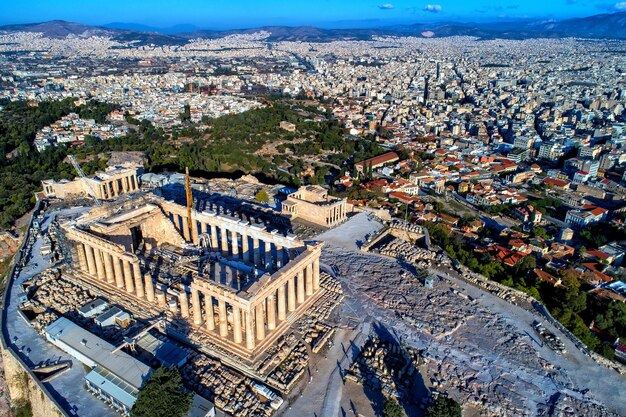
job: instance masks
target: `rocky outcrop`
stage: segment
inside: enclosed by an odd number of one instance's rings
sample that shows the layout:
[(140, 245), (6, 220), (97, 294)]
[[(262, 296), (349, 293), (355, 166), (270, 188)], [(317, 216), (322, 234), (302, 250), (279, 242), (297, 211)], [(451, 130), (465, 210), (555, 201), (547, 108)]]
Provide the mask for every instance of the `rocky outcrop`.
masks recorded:
[(26, 370), (24, 366), (13, 354), (9, 349), (2, 348), (2, 358), (4, 366), (5, 376), (11, 401), (13, 404), (23, 401), (30, 402), (33, 416), (42, 417), (65, 417), (66, 415), (61, 409), (59, 405), (55, 402), (42, 390), (42, 386), (35, 378), (33, 374)]

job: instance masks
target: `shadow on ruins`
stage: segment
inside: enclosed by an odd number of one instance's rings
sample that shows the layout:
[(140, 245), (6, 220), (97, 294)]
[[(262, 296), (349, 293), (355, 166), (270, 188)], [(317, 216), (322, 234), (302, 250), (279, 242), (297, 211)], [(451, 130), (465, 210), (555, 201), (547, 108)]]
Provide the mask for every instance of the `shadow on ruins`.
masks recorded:
[[(231, 195), (222, 193), (212, 192), (201, 190), (194, 188), (193, 192), (195, 209), (199, 211), (209, 210), (214, 212), (219, 215), (242, 216), (250, 219), (257, 223), (274, 229), (283, 234), (293, 233), (293, 226), (291, 220), (287, 217), (279, 215), (280, 211), (279, 201), (277, 211), (271, 208), (257, 202), (238, 198), (235, 191)], [(183, 206), (186, 204), (185, 184), (173, 183), (161, 188), (162, 196), (167, 200), (175, 202)]]
[[(423, 415), (423, 410), (419, 409), (423, 398), (430, 395), (417, 368), (421, 357), (420, 352), (414, 349), (403, 346), (396, 336), (380, 322), (374, 322), (370, 337), (360, 351), (354, 343), (351, 347), (354, 352), (358, 352), (358, 358), (347, 373), (346, 378), (362, 384), (365, 394), (369, 400), (377, 416), (382, 416), (385, 397), (395, 398), (402, 407), (408, 417), (418, 417)], [(351, 413), (355, 415), (360, 412), (354, 403), (350, 400)]]

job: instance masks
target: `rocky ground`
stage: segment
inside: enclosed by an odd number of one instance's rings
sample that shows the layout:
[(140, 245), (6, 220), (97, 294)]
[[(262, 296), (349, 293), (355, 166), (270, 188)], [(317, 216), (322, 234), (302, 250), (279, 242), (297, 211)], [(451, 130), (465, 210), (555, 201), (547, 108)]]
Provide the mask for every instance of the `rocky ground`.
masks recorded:
[(360, 215), (355, 219), (360, 224), (352, 224), (342, 230), (342, 226), (322, 235), (327, 244), (322, 256), (322, 264), (338, 272), (345, 290), (347, 301), (353, 304), (356, 317), (372, 317), (386, 331), (402, 343), (422, 350), (426, 363), (419, 368), (429, 389), (448, 392), (463, 403), (467, 409), (482, 410), (482, 415), (521, 416), (611, 416), (626, 415), (626, 406), (620, 399), (624, 394), (626, 378), (594, 362), (566, 339), (568, 354), (559, 355), (540, 342), (531, 325), (538, 316), (478, 289), (450, 274), (438, 274), (432, 289), (425, 288), (422, 282), (427, 271), (416, 270), (414, 264), (384, 256), (363, 253), (344, 246), (353, 230), (364, 236), (373, 229), (372, 221)]
[(3, 363), (2, 357), (0, 354), (0, 416), (9, 416), (10, 406), (10, 402), (7, 384), (5, 380), (4, 364)]
[[(323, 256), (323, 261), (334, 265), (345, 278), (352, 297), (363, 297), (362, 306), (365, 313), (374, 317), (403, 343), (423, 349), (427, 362), (422, 368), (427, 384), (433, 388), (452, 392), (464, 404), (477, 405), (485, 410), (485, 415), (530, 416), (582, 415), (589, 416), (617, 416), (604, 408), (588, 388), (575, 382), (577, 377), (562, 366), (569, 359), (537, 345), (535, 335), (523, 330), (529, 323), (521, 323), (514, 313), (507, 315), (494, 311), (453, 282), (441, 279), (436, 280), (433, 289), (426, 289), (414, 275), (394, 260), (360, 253), (351, 253), (342, 249), (328, 247)], [(611, 390), (607, 385), (597, 390)], [(624, 379), (615, 374), (612, 379)]]

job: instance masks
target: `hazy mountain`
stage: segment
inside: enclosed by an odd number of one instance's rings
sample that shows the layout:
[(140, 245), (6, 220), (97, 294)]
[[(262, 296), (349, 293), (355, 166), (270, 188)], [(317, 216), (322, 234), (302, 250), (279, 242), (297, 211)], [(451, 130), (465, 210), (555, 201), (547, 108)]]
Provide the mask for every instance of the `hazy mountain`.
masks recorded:
[(326, 29), (310, 26), (299, 26), (295, 27), (283, 26), (266, 26), (257, 28), (219, 31), (202, 30), (186, 33), (181, 33), (176, 35), (188, 38), (216, 38), (234, 34), (249, 34), (261, 31), (270, 32), (269, 41), (297, 41), (324, 42), (343, 39), (370, 39), (372, 35), (383, 34), (392, 34), (388, 31), (383, 29)]
[(71, 35), (84, 37), (93, 36), (108, 36), (120, 41), (137, 41), (142, 44), (182, 44), (193, 38), (217, 38), (233, 34), (253, 33), (263, 30), (270, 33), (269, 41), (299, 41), (322, 42), (351, 39), (369, 39), (375, 35), (420, 36), (428, 32), (428, 36), (438, 37), (459, 36), (473, 36), (483, 39), (503, 38), (512, 39), (575, 37), (626, 39), (626, 12), (598, 15), (583, 18), (554, 21), (537, 20), (485, 23), (462, 23), (452, 22), (405, 25), (399, 25), (370, 29), (326, 29), (310, 26), (268, 26), (257, 28), (233, 30), (198, 30), (194, 25), (179, 25), (168, 28), (160, 28), (130, 23), (113, 23), (98, 27), (57, 20), (48, 22), (2, 26), (0, 31), (19, 31), (40, 32), (51, 38), (61, 38)]
[(396, 33), (406, 35), (418, 35), (426, 31), (432, 31), (435, 37), (460, 36), (473, 36), (483, 39), (501, 38), (508, 39), (550, 38), (573, 37), (626, 39), (626, 11), (617, 13), (597, 15), (588, 17), (558, 21), (552, 20), (536, 20), (514, 21), (491, 23), (460, 23), (456, 22), (427, 24), (399, 25), (385, 28)]
[(0, 30), (5, 31), (14, 31), (37, 32), (41, 33), (45, 36), (51, 38), (64, 38), (70, 35), (89, 37), (90, 36), (115, 36), (115, 31), (105, 28), (91, 26), (59, 20), (53, 20), (46, 22), (0, 26)]
[(125, 30), (139, 32), (152, 32), (156, 33), (167, 34), (167, 35), (180, 33), (191, 32), (201, 29), (197, 26), (189, 24), (181, 24), (163, 28), (164, 27), (156, 27), (134, 23), (116, 22), (105, 24), (104, 23), (103, 27), (113, 29)]
[(541, 22), (531, 22), (526, 25), (527, 31), (537, 30), (541, 32), (555, 36), (573, 36), (595, 38), (615, 38), (622, 39), (626, 38), (626, 11), (617, 13), (596, 15), (589, 17), (559, 21)]

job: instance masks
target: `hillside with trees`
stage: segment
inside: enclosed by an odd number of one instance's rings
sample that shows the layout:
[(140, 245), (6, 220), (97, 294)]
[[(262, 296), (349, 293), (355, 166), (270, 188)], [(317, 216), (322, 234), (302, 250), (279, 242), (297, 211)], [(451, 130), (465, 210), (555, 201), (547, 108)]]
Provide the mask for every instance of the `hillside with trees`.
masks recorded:
[[(89, 102), (85, 105), (76, 106), (72, 98), (60, 101), (44, 102), (33, 105), (26, 102), (1, 103), (5, 106), (0, 112), (0, 148), (4, 151), (0, 157), (0, 228), (7, 229), (17, 219), (29, 211), (35, 205), (34, 192), (40, 190), (43, 179), (71, 179), (77, 176), (70, 164), (63, 162), (68, 154), (74, 154), (88, 175), (105, 168), (107, 155), (112, 151), (142, 151), (147, 155), (149, 172), (160, 172), (165, 169), (182, 172), (187, 166), (194, 175), (203, 176), (236, 173), (260, 175), (263, 180), (279, 182), (297, 187), (303, 182), (315, 184), (330, 182), (353, 162), (367, 158), (382, 152), (373, 138), (350, 137), (329, 114), (314, 107), (303, 107), (293, 103), (276, 101), (266, 107), (213, 119), (205, 119), (198, 125), (187, 123), (169, 130), (153, 126), (149, 121), (126, 118), (133, 129), (129, 135), (104, 141), (94, 137), (87, 137), (81, 147), (58, 146), (38, 153), (33, 146), (35, 135), (42, 128), (72, 112), (101, 123), (115, 106), (107, 103)], [(294, 132), (281, 128), (281, 122), (290, 122), (296, 127)], [(311, 165), (314, 173), (303, 178), (302, 173)]]
[(71, 166), (63, 161), (67, 154), (66, 148), (49, 148), (40, 153), (33, 148), (33, 142), (37, 131), (68, 114), (74, 112), (86, 118), (94, 118), (99, 122), (103, 121), (107, 114), (116, 107), (109, 104), (92, 102), (86, 105), (76, 106), (73, 99), (66, 99), (61, 101), (43, 102), (33, 106), (26, 102), (0, 102), (3, 107), (0, 114), (0, 228), (6, 229), (18, 218), (25, 214), (33, 207), (35, 200), (34, 193), (41, 188), (41, 181), (48, 178), (67, 179), (73, 178), (75, 174)]

